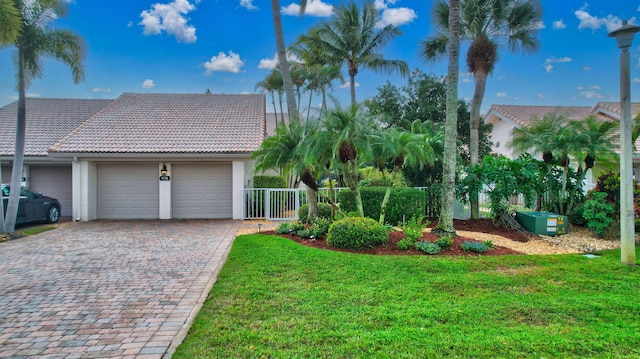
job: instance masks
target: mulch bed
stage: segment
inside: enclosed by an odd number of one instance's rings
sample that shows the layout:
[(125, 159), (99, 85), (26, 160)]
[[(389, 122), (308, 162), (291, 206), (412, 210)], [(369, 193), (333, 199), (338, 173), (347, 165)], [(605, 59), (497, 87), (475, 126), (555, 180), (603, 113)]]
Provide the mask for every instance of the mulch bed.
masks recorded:
[[(272, 231), (262, 233), (275, 235), (287, 238), (303, 245), (320, 249), (344, 252), (379, 255), (426, 255), (425, 253), (412, 248), (408, 250), (399, 250), (395, 244), (405, 236), (401, 231), (390, 232), (389, 241), (386, 245), (363, 250), (356, 250), (342, 249), (328, 246), (324, 237), (319, 238), (315, 240), (307, 239), (287, 234), (276, 234)], [(495, 234), (515, 241), (522, 242), (528, 241), (527, 235), (516, 231), (494, 226), (491, 220), (479, 219), (481, 220), (454, 220), (454, 226), (455, 230)], [(497, 246), (484, 253), (469, 252), (461, 249), (461, 244), (465, 241), (472, 241), (476, 239), (460, 236), (456, 236), (452, 245), (448, 250), (442, 251), (435, 256), (454, 256), (458, 255), (473, 256), (492, 256), (514, 254), (523, 254), (509, 248)], [(432, 234), (427, 230), (423, 235), (421, 241), (427, 241), (431, 242), (435, 241), (438, 237)]]

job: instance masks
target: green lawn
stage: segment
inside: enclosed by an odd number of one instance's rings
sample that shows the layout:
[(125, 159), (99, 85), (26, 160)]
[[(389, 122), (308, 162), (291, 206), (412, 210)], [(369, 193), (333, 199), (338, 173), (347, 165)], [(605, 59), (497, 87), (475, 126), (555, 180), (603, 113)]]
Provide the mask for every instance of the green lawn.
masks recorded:
[(478, 257), (455, 258), (420, 256), (371, 256), (316, 250), (279, 237), (260, 235), (246, 235), (237, 238), (216, 284), (185, 340), (173, 358), (433, 358), (438, 357), (493, 358), (640, 358), (640, 267), (631, 267), (620, 264), (619, 251), (602, 252), (602, 257), (591, 259), (578, 255)]

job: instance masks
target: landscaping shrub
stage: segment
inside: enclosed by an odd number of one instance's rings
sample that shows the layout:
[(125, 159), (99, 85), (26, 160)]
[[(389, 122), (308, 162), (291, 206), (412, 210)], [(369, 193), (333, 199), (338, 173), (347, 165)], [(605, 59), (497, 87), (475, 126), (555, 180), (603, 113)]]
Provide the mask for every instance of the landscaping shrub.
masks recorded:
[(314, 238), (318, 238), (319, 236), (326, 235), (332, 222), (330, 219), (318, 217), (314, 220), (309, 228), (310, 235), (314, 237)]
[(403, 238), (396, 243), (396, 247), (401, 250), (407, 250), (413, 246), (414, 246), (415, 242), (415, 241), (408, 238)]
[(441, 250), (440, 246), (437, 245), (437, 244), (425, 241), (419, 241), (421, 242), (416, 242), (414, 246), (418, 250), (426, 253), (432, 255), (438, 254)]
[(605, 192), (592, 192), (583, 207), (583, 216), (587, 221), (587, 227), (597, 236), (602, 238), (605, 234), (613, 221), (613, 218), (616, 212), (615, 206), (607, 201), (608, 194)]
[[(316, 205), (318, 205), (318, 217), (320, 218), (331, 219), (332, 215), (332, 209), (330, 204), (320, 202)], [(298, 213), (298, 217), (301, 222), (307, 223), (308, 219), (308, 210), (309, 204), (304, 204), (299, 208)]]
[(446, 235), (441, 237), (440, 237), (435, 241), (434, 242), (441, 250), (445, 250), (449, 248), (450, 248), (453, 243), (453, 237), (450, 235)]
[(299, 222), (284, 222), (280, 224), (279, 224), (275, 231), (276, 233), (281, 234), (296, 234), (300, 231), (304, 230), (304, 224), (303, 224)]
[[(385, 217), (386, 221), (393, 225), (397, 225), (412, 217), (424, 218), (425, 214), (425, 203), (426, 199), (424, 192), (418, 189), (410, 188), (392, 188), (391, 194), (387, 207)], [(360, 189), (363, 203), (365, 217), (371, 218), (377, 220), (380, 216), (381, 205), (386, 191), (386, 187), (367, 187)], [(357, 210), (355, 203), (355, 196), (353, 192), (349, 190), (343, 190), (338, 193), (338, 200), (343, 211), (348, 212)]]
[(338, 248), (359, 249), (371, 248), (377, 246), (387, 243), (389, 234), (387, 230), (378, 222), (369, 218), (362, 218), (348, 217), (335, 222), (330, 226), (327, 237), (327, 245)]
[[(377, 186), (386, 187), (390, 184), (392, 175), (390, 170), (386, 169), (385, 168), (384, 173), (378, 169), (374, 167), (367, 167), (359, 170), (359, 179), (360, 177), (359, 186), (362, 187), (373, 187)], [(393, 187), (406, 187), (407, 183), (402, 172), (398, 172), (396, 176)]]
[(253, 179), (254, 184), (254, 188), (286, 188), (287, 186), (284, 177), (280, 176), (273, 176), (264, 175), (260, 176), (254, 176)]
[(482, 242), (474, 241), (468, 242), (470, 241), (465, 241), (461, 244), (461, 248), (465, 251), (475, 252), (479, 253), (483, 253), (492, 248), (493, 246), (491, 242)]
[(423, 223), (422, 218), (412, 217), (402, 225), (402, 230), (406, 237), (410, 240), (414, 242), (418, 239), (422, 237), (423, 231), (426, 227), (428, 223)]
[(580, 204), (574, 208), (568, 216), (569, 222), (574, 225), (578, 226), (583, 227), (587, 226), (588, 222), (585, 218), (583, 214), (584, 212), (584, 204)]

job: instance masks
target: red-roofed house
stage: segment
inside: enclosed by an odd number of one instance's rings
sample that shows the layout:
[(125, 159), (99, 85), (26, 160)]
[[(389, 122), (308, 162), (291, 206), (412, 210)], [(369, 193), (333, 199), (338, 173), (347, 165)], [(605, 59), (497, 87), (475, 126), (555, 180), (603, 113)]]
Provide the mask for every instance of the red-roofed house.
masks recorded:
[[(484, 118), (485, 122), (493, 125), (493, 129), (491, 134), (494, 144), (493, 151), (498, 154), (504, 155), (511, 158), (517, 157), (518, 154), (514, 153), (507, 145), (511, 138), (512, 130), (517, 127), (527, 126), (535, 121), (540, 120), (546, 115), (557, 113), (571, 120), (579, 120), (592, 115), (597, 117), (605, 121), (620, 121), (620, 102), (601, 102), (592, 107), (582, 106), (526, 106), (504, 105), (492, 105)], [(634, 173), (640, 173), (640, 153), (634, 153), (633, 157), (634, 167)], [(635, 117), (640, 111), (640, 103), (632, 103), (632, 117)], [(640, 141), (635, 146), (640, 149)], [(588, 182), (593, 181), (593, 178), (588, 178)]]
[[(147, 94), (125, 93), (68, 130), (53, 143), (46, 145), (49, 161), (68, 164), (72, 169), (72, 212), (74, 220), (113, 219), (226, 218), (242, 219), (243, 214), (243, 190), (251, 172), (250, 154), (259, 147), (265, 136), (266, 105), (264, 95), (172, 94)], [(38, 141), (39, 136), (27, 133), (27, 143)], [(27, 110), (28, 122), (32, 122), (32, 113)]]
[[(26, 109), (28, 116), (26, 127), (25, 162), (22, 175), (24, 179), (23, 184), (57, 199), (61, 202), (61, 215), (69, 218), (72, 214), (72, 172), (71, 159), (58, 159), (48, 156), (48, 150), (61, 139), (113, 101), (111, 100), (44, 99), (36, 98), (27, 98), (26, 103)], [(0, 160), (2, 164), (2, 183), (10, 183), (15, 143), (15, 135), (17, 108), (17, 102), (0, 108)]]

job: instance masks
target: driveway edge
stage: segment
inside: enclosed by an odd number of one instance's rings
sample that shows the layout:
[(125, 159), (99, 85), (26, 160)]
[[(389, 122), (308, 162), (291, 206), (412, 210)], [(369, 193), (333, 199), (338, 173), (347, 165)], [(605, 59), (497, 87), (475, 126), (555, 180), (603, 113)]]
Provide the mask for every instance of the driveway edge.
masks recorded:
[(164, 359), (170, 359), (176, 351), (179, 346), (186, 337), (196, 317), (203, 306), (213, 286), (217, 280), (220, 272), (227, 258), (236, 236), (235, 237), (235, 232), (232, 234), (226, 233), (224, 239), (218, 248), (216, 249), (211, 257), (210, 261), (219, 256), (219, 265), (217, 265), (215, 270), (212, 274), (203, 291), (198, 299), (196, 304), (191, 311), (187, 319), (180, 329), (178, 333), (174, 338), (164, 355), (161, 357)]

